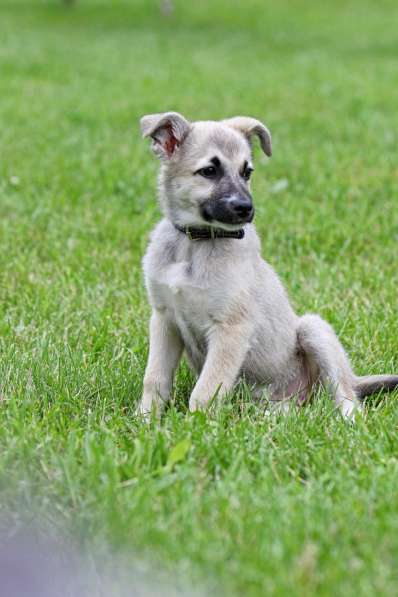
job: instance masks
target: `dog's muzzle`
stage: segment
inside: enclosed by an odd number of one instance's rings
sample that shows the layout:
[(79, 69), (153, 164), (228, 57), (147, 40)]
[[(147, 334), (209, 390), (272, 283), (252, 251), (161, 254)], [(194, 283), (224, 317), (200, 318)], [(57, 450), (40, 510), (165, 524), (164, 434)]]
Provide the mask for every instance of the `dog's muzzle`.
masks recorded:
[(225, 224), (236, 225), (248, 223), (252, 221), (254, 216), (254, 207), (251, 198), (242, 196), (233, 196), (216, 199), (210, 199), (204, 202), (201, 207), (201, 215), (207, 222), (217, 221)]

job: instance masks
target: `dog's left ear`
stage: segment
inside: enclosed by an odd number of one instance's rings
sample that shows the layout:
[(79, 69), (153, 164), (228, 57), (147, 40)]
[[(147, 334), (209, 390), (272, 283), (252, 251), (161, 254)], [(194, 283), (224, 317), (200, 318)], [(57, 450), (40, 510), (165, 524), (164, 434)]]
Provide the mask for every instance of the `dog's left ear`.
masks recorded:
[(258, 135), (262, 149), (267, 156), (271, 156), (272, 152), (271, 134), (265, 125), (258, 120), (250, 117), (237, 116), (223, 121), (223, 123), (239, 131), (245, 135), (250, 142), (253, 135)]
[(170, 159), (181, 144), (190, 130), (190, 124), (183, 116), (175, 112), (166, 112), (166, 113), (147, 115), (141, 118), (140, 123), (143, 137), (152, 137), (152, 148), (154, 152), (158, 157), (163, 158)]

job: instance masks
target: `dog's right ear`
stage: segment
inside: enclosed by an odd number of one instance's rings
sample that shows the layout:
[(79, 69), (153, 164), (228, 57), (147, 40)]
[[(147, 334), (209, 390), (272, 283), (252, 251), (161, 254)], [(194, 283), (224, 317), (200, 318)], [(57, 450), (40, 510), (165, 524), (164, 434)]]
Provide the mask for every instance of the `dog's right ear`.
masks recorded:
[(152, 139), (152, 148), (155, 154), (161, 158), (170, 159), (184, 140), (190, 129), (190, 124), (183, 116), (175, 112), (166, 112), (166, 113), (147, 115), (141, 118), (140, 123), (142, 133), (144, 138), (150, 136)]

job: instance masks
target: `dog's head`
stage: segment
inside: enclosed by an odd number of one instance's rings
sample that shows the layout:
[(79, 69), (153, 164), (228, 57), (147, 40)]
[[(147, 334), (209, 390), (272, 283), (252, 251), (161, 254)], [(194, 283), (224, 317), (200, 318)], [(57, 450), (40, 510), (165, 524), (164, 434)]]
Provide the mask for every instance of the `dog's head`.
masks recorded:
[(253, 136), (257, 136), (266, 155), (271, 156), (271, 137), (267, 128), (258, 120), (247, 117), (237, 117), (221, 121), (188, 122), (183, 116), (174, 112), (143, 116), (141, 120), (141, 129), (144, 137), (151, 137), (153, 151), (161, 159), (160, 188), (160, 201), (167, 216), (176, 224), (182, 226), (200, 226), (207, 225), (232, 229), (238, 228), (252, 220), (254, 215), (254, 209), (250, 189), (250, 177), (253, 170), (251, 144)]

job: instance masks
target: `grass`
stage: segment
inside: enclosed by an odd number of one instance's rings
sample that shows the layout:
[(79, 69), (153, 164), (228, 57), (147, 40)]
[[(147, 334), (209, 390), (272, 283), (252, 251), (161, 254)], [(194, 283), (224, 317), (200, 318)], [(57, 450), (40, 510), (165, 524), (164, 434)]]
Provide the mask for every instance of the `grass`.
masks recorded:
[(43, 533), (66, 532), (87, 547), (103, 543), (141, 556), (173, 576), (226, 595), (392, 595), (398, 592), (398, 490), (397, 395), (369, 402), (367, 417), (352, 428), (335, 415), (330, 399), (324, 395), (311, 407), (280, 419), (266, 419), (243, 391), (212, 415), (188, 415), (186, 404), (194, 380), (184, 364), (176, 379), (175, 400), (159, 425), (142, 426), (134, 415), (146, 362), (148, 309), (140, 266), (150, 230), (160, 216), (155, 201), (157, 164), (137, 131), (139, 115), (173, 108), (194, 119), (249, 114), (264, 119), (274, 135), (274, 157), (267, 163), (257, 151), (254, 192), (263, 253), (279, 272), (298, 312), (317, 311), (335, 326), (359, 374), (398, 370), (397, 308), (398, 176), (397, 164), (398, 12), (395, 1), (262, 2), (176, 2), (173, 16), (161, 16), (157, 2), (96, 3), (80, 0), (71, 8), (56, 2), (16, 2), (0, 4), (0, 151), (0, 483), (2, 512), (9, 534), (35, 518)]

